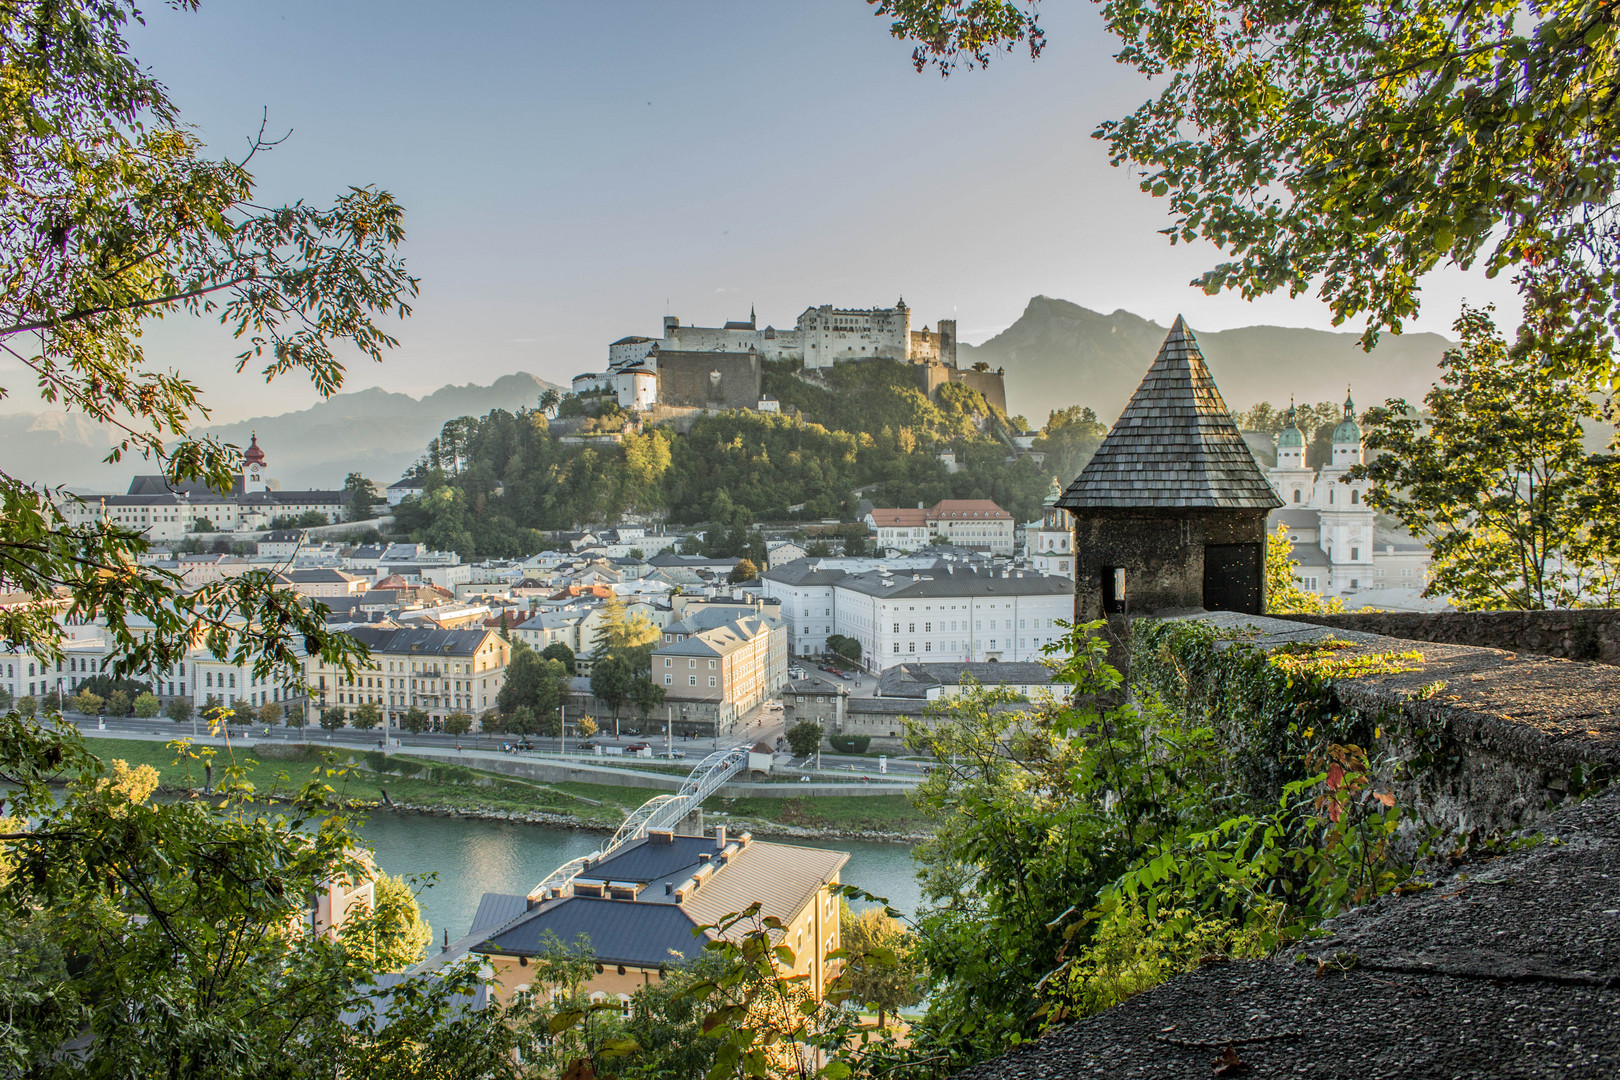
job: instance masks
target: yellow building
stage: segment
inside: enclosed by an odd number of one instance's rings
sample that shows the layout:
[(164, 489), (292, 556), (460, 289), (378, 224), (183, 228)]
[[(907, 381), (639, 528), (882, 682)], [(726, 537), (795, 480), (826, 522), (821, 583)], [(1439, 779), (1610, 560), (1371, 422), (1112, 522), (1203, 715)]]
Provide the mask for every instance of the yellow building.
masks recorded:
[[(714, 931), (694, 938), (694, 928), (713, 925), (758, 901), (761, 918), (775, 916), (786, 928), (772, 933), (777, 943), (792, 948), (796, 962), (786, 973), (802, 975), (818, 995), (836, 974), (826, 957), (840, 946), (838, 889), (846, 853), (752, 840), (747, 832), (731, 839), (721, 827), (713, 837), (679, 835), (659, 829), (590, 865), (556, 893), (533, 897), (486, 893), (468, 937), (470, 951), (484, 955), (493, 969), (497, 996), (503, 1002), (530, 990), (530, 959), (544, 954), (551, 937), (569, 945), (584, 935), (595, 953), (598, 973), (585, 987), (594, 1001), (618, 1001), (627, 1012), (635, 990), (656, 980), (665, 966), (698, 957)], [(731, 933), (740, 934), (751, 927), (739, 924)]]
[(306, 681), (309, 688), (309, 723), (318, 723), (321, 711), (335, 705), (349, 711), (368, 702), (376, 704), (391, 727), (411, 708), (423, 709), (432, 721), (440, 721), (451, 712), (464, 712), (476, 718), (495, 705), (510, 659), (510, 646), (494, 630), (451, 630), (387, 627), (357, 627), (347, 632), (370, 650), (370, 661), (365, 670), (350, 677), (339, 668), (312, 656), (306, 663)]

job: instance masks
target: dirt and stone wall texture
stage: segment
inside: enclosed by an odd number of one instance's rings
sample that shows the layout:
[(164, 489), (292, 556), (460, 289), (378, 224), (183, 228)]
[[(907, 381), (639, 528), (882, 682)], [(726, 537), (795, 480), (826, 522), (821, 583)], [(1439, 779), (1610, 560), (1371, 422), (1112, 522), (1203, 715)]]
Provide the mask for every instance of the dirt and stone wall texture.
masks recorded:
[(1335, 615), (1287, 615), (1288, 620), (1418, 641), (1477, 646), (1568, 659), (1620, 665), (1620, 609), (1577, 609), (1573, 610), (1424, 613), (1354, 613)]

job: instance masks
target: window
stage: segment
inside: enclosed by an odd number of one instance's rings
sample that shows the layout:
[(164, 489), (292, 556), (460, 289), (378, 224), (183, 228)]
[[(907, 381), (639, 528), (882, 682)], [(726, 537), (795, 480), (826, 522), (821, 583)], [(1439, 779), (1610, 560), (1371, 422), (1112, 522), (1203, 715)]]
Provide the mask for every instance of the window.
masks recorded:
[(710, 676), (708, 681), (708, 685), (712, 688), (717, 685), (717, 680), (715, 676)]
[(697, 677), (693, 675), (689, 677), (689, 686), (697, 686)]
[(1351, 505), (1359, 505), (1359, 491), (1352, 488), (1350, 496)]
[(665, 685), (672, 685), (673, 679), (672, 674), (665, 673), (664, 677), (664, 681)]
[(1301, 489), (1295, 488), (1293, 492), (1293, 502), (1297, 504), (1302, 501), (1302, 493)]
[(689, 669), (696, 669), (696, 660), (692, 658), (689, 662)]
[(708, 663), (709, 668), (712, 670), (717, 667), (717, 660), (711, 659)]
[(1359, 560), (1359, 547), (1351, 547), (1351, 560), (1354, 561)]
[(672, 660), (668, 657), (664, 657), (664, 667), (669, 668), (672, 664)]

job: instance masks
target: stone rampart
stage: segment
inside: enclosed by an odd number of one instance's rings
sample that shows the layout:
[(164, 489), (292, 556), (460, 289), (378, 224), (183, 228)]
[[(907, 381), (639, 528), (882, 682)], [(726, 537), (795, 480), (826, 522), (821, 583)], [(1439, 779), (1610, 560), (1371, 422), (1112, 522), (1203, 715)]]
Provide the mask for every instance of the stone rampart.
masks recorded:
[[(1139, 624), (1133, 632), (1135, 674), (1182, 711), (1211, 723), (1252, 794), (1273, 798), (1283, 784), (1302, 777), (1301, 752), (1323, 742), (1354, 744), (1367, 750), (1377, 778), (1419, 822), (1457, 832), (1497, 833), (1523, 827), (1574, 794), (1590, 793), (1620, 771), (1620, 672), (1613, 667), (1462, 645), (1404, 640), (1274, 618), (1215, 613), (1179, 620)], [(1327, 676), (1319, 677), (1277, 665), (1277, 656), (1298, 658), (1309, 668), (1311, 647), (1330, 640), (1339, 644), (1318, 654)]]
[(1591, 608), (1541, 611), (1446, 612), (1442, 613), (1364, 612), (1327, 615), (1288, 615), (1283, 617), (1299, 622), (1420, 641), (1488, 647), (1552, 657), (1620, 665), (1620, 609)]

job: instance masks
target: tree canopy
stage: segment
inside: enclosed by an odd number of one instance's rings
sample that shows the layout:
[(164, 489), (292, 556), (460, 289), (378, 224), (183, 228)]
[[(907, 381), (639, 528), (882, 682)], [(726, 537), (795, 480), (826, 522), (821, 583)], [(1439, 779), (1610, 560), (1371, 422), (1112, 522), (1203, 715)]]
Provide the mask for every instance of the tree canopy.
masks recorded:
[[(1115, 163), (1140, 169), (1142, 191), (1169, 201), (1171, 241), (1207, 239), (1229, 255), (1198, 280), (1207, 292), (1233, 288), (1246, 296), (1315, 290), (1338, 320), (1362, 319), (1369, 348), (1382, 329), (1397, 330), (1418, 311), (1422, 275), (1444, 262), (1512, 274), (1524, 302), (1526, 329), (1559, 369), (1615, 373), (1613, 350), (1620, 314), (1620, 236), (1615, 227), (1620, 116), (1613, 107), (1619, 26), (1604, 6), (1573, 0), (1525, 5), (1505, 0), (1379, 0), (1349, 8), (1282, 0), (1194, 5), (1098, 0), (1104, 20), (1121, 43), (1116, 60), (1160, 81), (1161, 90), (1131, 114), (1098, 127)], [(1044, 41), (1033, 0), (875, 0), (896, 35), (916, 41), (918, 67), (983, 66), (998, 52), (1026, 42), (1037, 56)]]
[[(1509, 348), (1485, 311), (1466, 310), (1455, 326), (1462, 344), (1444, 354), (1441, 381), (1425, 398), (1422, 417), (1405, 400), (1393, 399), (1364, 417), (1366, 445), (1373, 456), (1351, 474), (1376, 481), (1366, 500), (1430, 541), (1432, 556), (1426, 595), (1445, 597), (1464, 609), (1522, 609), (1611, 605), (1620, 599), (1620, 437), (1595, 394), (1594, 380), (1582, 372), (1560, 379), (1536, 351)], [(1592, 454), (1586, 446), (1587, 428), (1608, 427), (1610, 453)]]
[[(197, 384), (147, 359), (140, 336), (148, 321), (167, 316), (207, 316), (228, 326), (241, 343), (234, 367), (269, 380), (288, 375), (306, 376), (324, 396), (341, 387), (345, 366), (339, 351), (378, 360), (396, 342), (379, 326), (379, 315), (406, 315), (417, 286), (396, 252), (403, 239), (403, 211), (386, 191), (353, 185), (324, 207), (306, 201), (264, 207), (254, 198), (253, 159), (275, 145), (260, 132), (240, 161), (210, 158), (159, 82), (130, 54), (123, 31), (140, 13), (126, 0), (14, 4), (0, 12), (0, 166), (7, 192), (0, 213), (0, 349), (25, 370), (41, 401), (117, 431), (111, 462), (133, 454), (151, 460), (171, 482), (202, 481), (229, 492), (240, 461), (240, 449), (191, 432), (207, 414)], [(118, 674), (169, 667), (199, 641), (212, 652), (267, 672), (298, 669), (306, 652), (340, 663), (358, 648), (263, 570), (183, 590), (176, 575), (138, 564), (146, 545), (137, 532), (107, 522), (71, 526), (56, 505), (67, 496), (0, 471), (0, 590), (48, 601), (59, 588), (70, 596), (66, 621), (100, 617), (117, 645)], [(59, 613), (45, 603), (8, 607), (3, 634), (13, 646), (56, 660), (60, 653)]]

